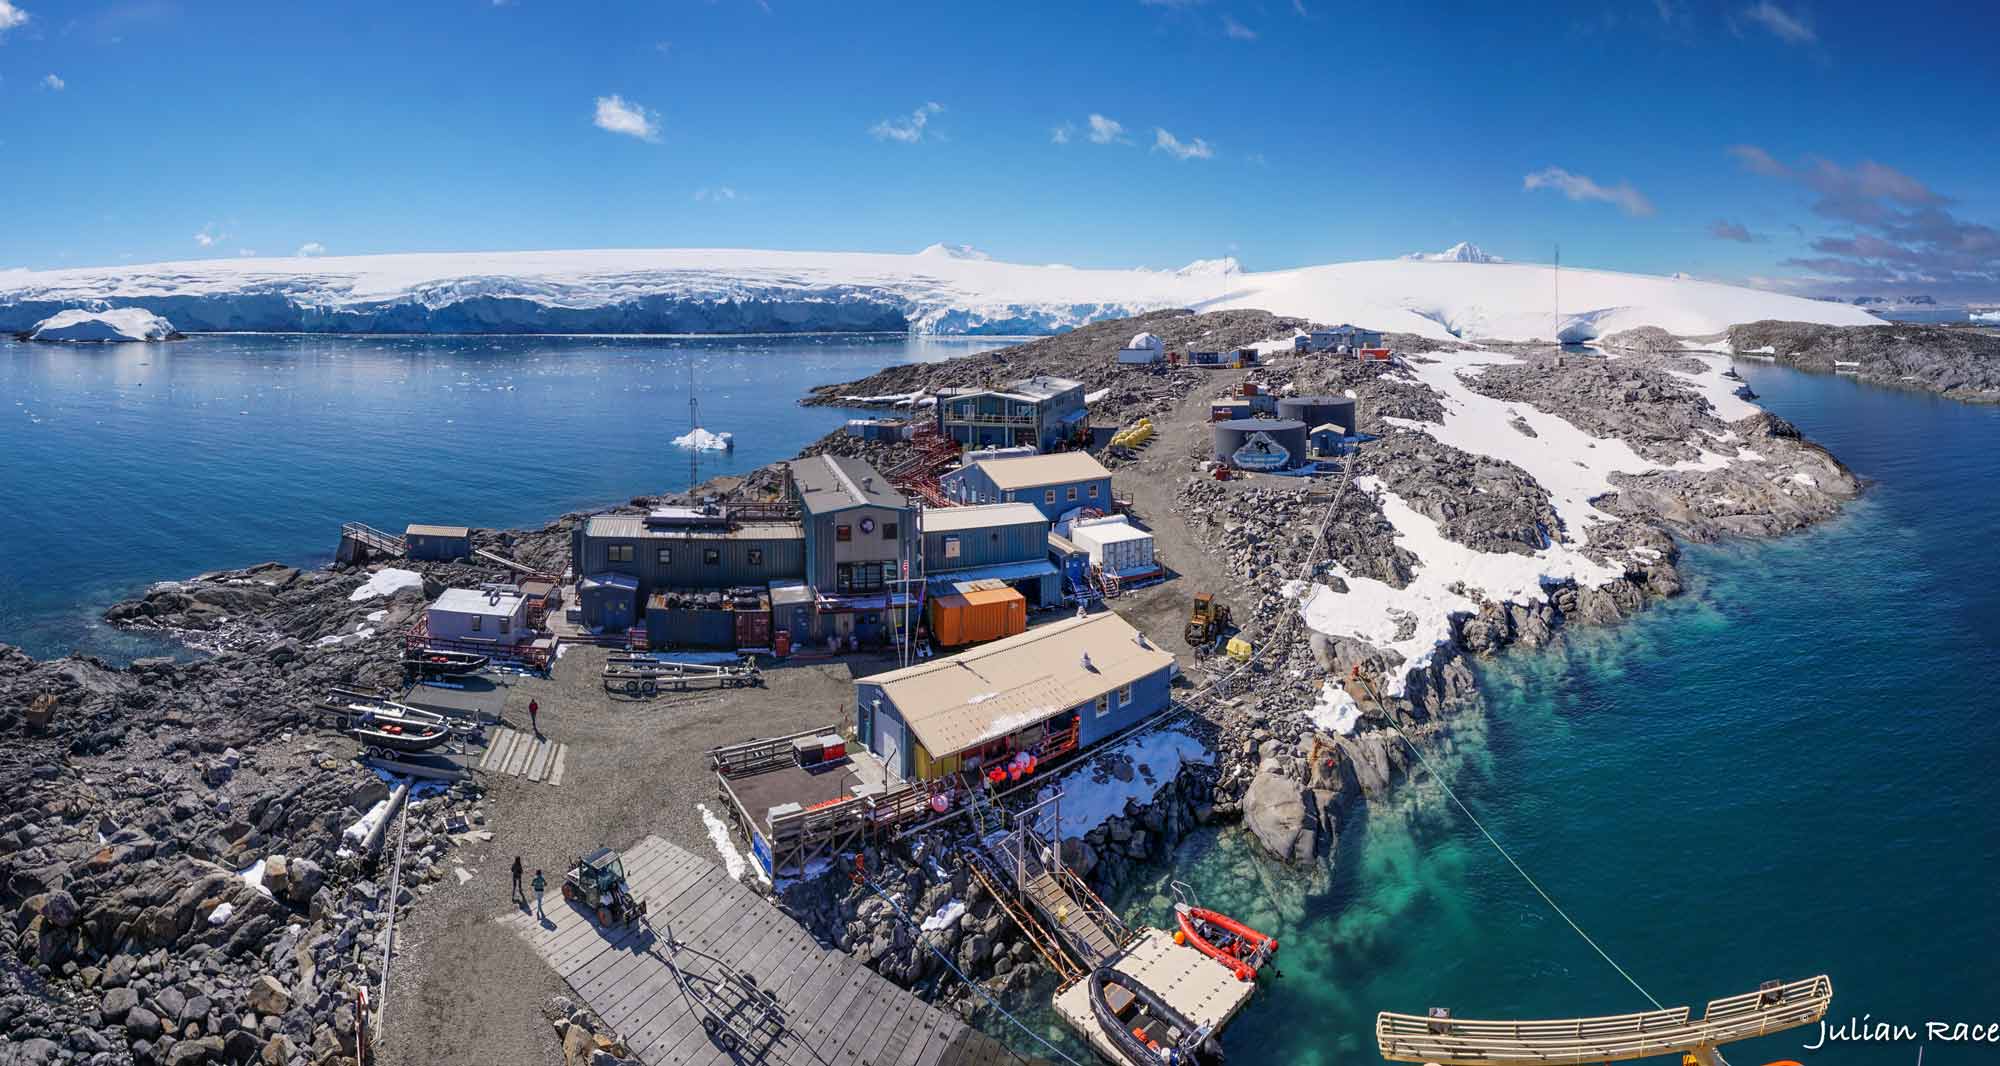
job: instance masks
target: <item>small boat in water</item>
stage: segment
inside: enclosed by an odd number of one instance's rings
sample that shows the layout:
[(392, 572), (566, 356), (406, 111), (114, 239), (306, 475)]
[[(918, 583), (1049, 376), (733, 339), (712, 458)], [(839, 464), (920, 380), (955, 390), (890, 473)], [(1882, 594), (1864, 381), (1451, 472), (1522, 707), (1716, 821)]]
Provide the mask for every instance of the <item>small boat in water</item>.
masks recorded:
[(1109, 1040), (1133, 1066), (1195, 1064), (1199, 1066), (1218, 1066), (1223, 1060), (1222, 1049), (1206, 1030), (1198, 1029), (1161, 997), (1130, 976), (1108, 967), (1097, 968), (1089, 977), (1090, 1000), (1094, 1014)]
[(489, 665), (490, 657), (468, 652), (424, 648), (407, 650), (404, 657), (405, 670), (429, 676), (463, 676), (477, 673)]
[(1278, 950), (1278, 941), (1218, 912), (1177, 902), (1174, 911), (1179, 928), (1175, 940), (1190, 945), (1232, 970), (1240, 981), (1253, 981), (1259, 970)]
[(1217, 911), (1201, 907), (1186, 884), (1176, 881), (1170, 884), (1177, 898), (1174, 907), (1178, 929), (1174, 937), (1176, 942), (1193, 947), (1230, 969), (1240, 981), (1253, 981), (1264, 964), (1277, 954), (1279, 947), (1277, 940)]

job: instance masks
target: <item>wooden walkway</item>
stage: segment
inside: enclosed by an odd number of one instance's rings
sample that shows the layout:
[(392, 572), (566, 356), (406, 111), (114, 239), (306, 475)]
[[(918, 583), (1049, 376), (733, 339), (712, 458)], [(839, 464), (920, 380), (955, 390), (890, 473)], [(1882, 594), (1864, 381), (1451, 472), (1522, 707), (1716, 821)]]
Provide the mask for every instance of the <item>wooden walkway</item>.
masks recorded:
[(1122, 947), (1118, 932), (1111, 929), (1093, 910), (1067, 891), (1041, 859), (1039, 852), (1044, 844), (1038, 836), (1023, 843), (1023, 834), (1018, 831), (992, 843), (993, 857), (998, 867), (998, 875), (1012, 882), (1017, 878), (1017, 863), (1024, 863), (1024, 876), (1019, 879), (1020, 890), (1025, 899), (1053, 925), (1087, 971), (1105, 963), (1118, 954)]
[[(751, 1063), (796, 1066), (993, 1066), (1024, 1061), (992, 1038), (890, 983), (850, 955), (821, 948), (796, 922), (707, 860), (653, 836), (623, 854), (630, 887), (649, 907), (650, 923), (606, 930), (551, 890), (543, 919), (517, 911), (498, 919), (521, 935), (649, 1066), (698, 1066)], [(704, 1021), (721, 1031), (711, 1037)]]
[(561, 785), (566, 767), (567, 745), (554, 742), (546, 736), (540, 738), (506, 727), (496, 727), (484, 755), (476, 766), (480, 771), (507, 776), (523, 777), (527, 780), (557, 786)]

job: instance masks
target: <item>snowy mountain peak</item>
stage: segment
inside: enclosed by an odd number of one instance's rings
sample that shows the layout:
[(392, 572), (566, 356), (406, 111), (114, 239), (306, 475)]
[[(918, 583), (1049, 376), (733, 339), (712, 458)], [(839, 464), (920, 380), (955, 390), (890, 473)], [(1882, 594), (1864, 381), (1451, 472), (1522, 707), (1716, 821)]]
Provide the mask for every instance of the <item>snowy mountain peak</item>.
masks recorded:
[(932, 244), (921, 250), (918, 254), (926, 257), (973, 261), (989, 261), (993, 258), (989, 253), (967, 244), (948, 244), (940, 242)]
[(1430, 253), (1414, 252), (1403, 257), (1415, 261), (1472, 263), (1502, 263), (1506, 261), (1502, 258), (1485, 252), (1476, 245), (1469, 242), (1462, 241), (1441, 252)]
[(1224, 277), (1242, 274), (1242, 269), (1238, 260), (1233, 257), (1226, 256), (1221, 258), (1196, 260), (1174, 272), (1176, 277)]

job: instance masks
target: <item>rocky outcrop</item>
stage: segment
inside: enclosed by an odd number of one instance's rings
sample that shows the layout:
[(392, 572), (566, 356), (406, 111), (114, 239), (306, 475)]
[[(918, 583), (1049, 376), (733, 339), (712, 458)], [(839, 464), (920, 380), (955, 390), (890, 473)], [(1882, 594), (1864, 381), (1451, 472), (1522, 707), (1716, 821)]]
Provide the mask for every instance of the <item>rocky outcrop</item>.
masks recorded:
[(1875, 385), (1932, 392), (1965, 402), (2000, 403), (2000, 335), (1971, 326), (1932, 326), (1905, 324), (1841, 327), (1782, 321), (1760, 321), (1731, 327), (1726, 336), (1731, 349), (1740, 355), (1764, 355), (1789, 366), (1820, 373), (1846, 373)]

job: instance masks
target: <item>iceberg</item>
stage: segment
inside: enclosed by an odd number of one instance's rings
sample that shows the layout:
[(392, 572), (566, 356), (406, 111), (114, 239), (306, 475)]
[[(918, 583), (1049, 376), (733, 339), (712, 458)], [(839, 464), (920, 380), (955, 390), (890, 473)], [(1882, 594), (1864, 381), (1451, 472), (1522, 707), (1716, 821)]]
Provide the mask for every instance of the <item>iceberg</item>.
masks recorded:
[(98, 311), (71, 309), (58, 312), (34, 324), (28, 331), (28, 339), (42, 341), (85, 342), (144, 342), (174, 339), (180, 334), (168, 320), (141, 308), (118, 308)]
[(726, 432), (712, 432), (697, 426), (689, 432), (674, 439), (672, 443), (680, 448), (702, 451), (725, 451), (733, 448), (733, 434)]
[[(1501, 263), (1466, 244), (1430, 260), (1378, 260), (1246, 273), (1232, 258), (1202, 260), (1177, 270), (1076, 268), (1001, 262), (967, 247), (936, 246), (916, 254), (689, 249), (594, 250), (209, 260), (81, 269), (0, 272), (0, 329), (25, 330), (65, 311), (144, 310), (183, 331), (262, 331), (328, 333), (707, 333), (890, 332), (1005, 335), (1051, 334), (1152, 310), (1254, 308), (1322, 323), (1348, 322), (1439, 339), (1523, 340), (1550, 336), (1550, 270), (1543, 266)], [(1737, 323), (1774, 319), (1834, 325), (1868, 325), (1879, 321), (1862, 308), (1721, 284), (1568, 267), (1562, 271), (1560, 323), (1575, 324), (1565, 335), (1580, 341), (1649, 324), (1680, 336), (1713, 335)]]

